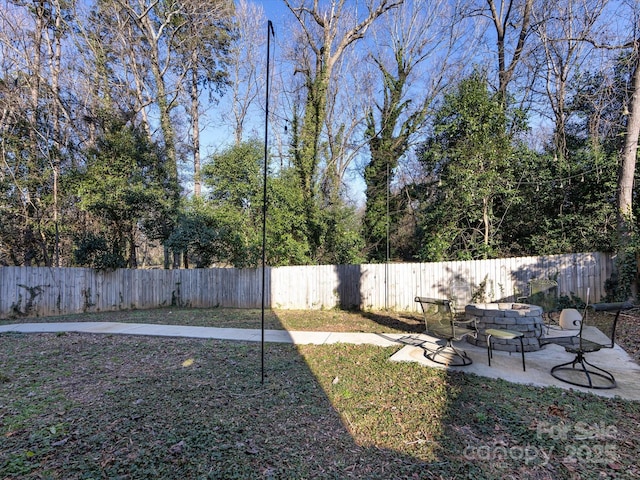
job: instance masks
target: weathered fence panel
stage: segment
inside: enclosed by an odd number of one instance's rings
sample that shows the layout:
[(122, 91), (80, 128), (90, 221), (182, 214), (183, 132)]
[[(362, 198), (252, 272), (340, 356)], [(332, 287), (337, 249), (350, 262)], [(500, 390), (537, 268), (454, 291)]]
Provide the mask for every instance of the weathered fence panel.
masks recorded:
[[(265, 303), (268, 307), (285, 309), (358, 308), (369, 310), (391, 309), (399, 311), (415, 311), (415, 295), (457, 299), (464, 304), (474, 299), (481, 301), (513, 301), (526, 293), (529, 279), (546, 277), (558, 279), (561, 295), (576, 295), (585, 300), (588, 288), (591, 302), (597, 302), (605, 295), (604, 286), (614, 270), (611, 255), (598, 253), (535, 257), (523, 257), (462, 262), (301, 266), (267, 268), (265, 272)], [(0, 267), (0, 318), (20, 316), (42, 316), (101, 311), (154, 308), (167, 306), (260, 308), (262, 301), (262, 270), (221, 268), (178, 270), (120, 270), (104, 272), (81, 268)]]

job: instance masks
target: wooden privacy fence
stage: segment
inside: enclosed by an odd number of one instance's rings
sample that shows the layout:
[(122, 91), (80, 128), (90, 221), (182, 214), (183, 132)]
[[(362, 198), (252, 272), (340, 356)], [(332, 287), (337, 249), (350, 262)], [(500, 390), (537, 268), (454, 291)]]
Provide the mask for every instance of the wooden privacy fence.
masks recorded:
[[(265, 287), (266, 306), (271, 308), (300, 309), (360, 308), (366, 310), (392, 309), (398, 311), (416, 311), (415, 295), (455, 299), (460, 303), (469, 303), (473, 298), (478, 301), (515, 301), (517, 297), (526, 294), (528, 281), (533, 278), (554, 278), (558, 281), (561, 295), (576, 295), (583, 299), (590, 288), (590, 302), (598, 302), (604, 295), (604, 284), (613, 272), (612, 256), (602, 253), (578, 254), (456, 262), (272, 267), (267, 267)], [(177, 306), (182, 307), (217, 307), (260, 308), (262, 299), (262, 269), (237, 269), (223, 268), (176, 270), (120, 270), (105, 272), (82, 268), (0, 267), (0, 318), (20, 316), (44, 316), (74, 313)]]

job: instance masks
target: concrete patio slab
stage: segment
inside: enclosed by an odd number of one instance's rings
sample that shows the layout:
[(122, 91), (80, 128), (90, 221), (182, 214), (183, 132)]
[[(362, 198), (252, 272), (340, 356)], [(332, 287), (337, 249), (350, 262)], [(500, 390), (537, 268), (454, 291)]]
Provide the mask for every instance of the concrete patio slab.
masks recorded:
[[(65, 323), (25, 323), (0, 326), (0, 333), (6, 332), (29, 333), (51, 333), (68, 332), (137, 335), (200, 338), (241, 341), (261, 341), (262, 335), (261, 330), (252, 329), (206, 327), (108, 322), (67, 322)], [(365, 344), (372, 344), (386, 347), (396, 345), (397, 339), (405, 335), (401, 334), (343, 333), (301, 331), (265, 330), (264, 337), (266, 342), (322, 345), (338, 343)]]
[[(494, 350), (491, 366), (488, 366), (487, 349), (474, 346), (466, 342), (459, 342), (454, 345), (465, 351), (473, 361), (471, 365), (460, 367), (448, 367), (433, 362), (425, 357), (426, 351), (437, 349), (436, 339), (423, 335), (414, 335), (398, 341), (410, 343), (391, 357), (392, 361), (402, 361), (417, 362), (426, 366), (470, 373), (485, 377), (501, 379), (514, 383), (545, 387), (553, 386), (565, 389), (592, 393), (600, 396), (612, 398), (618, 397), (629, 400), (640, 401), (640, 366), (619, 346), (587, 354), (587, 358), (590, 362), (602, 367), (611, 372), (617, 381), (617, 387), (612, 389), (595, 389), (578, 387), (556, 379), (550, 373), (552, 367), (572, 360), (574, 355), (566, 352), (564, 348), (558, 345), (550, 344), (538, 351), (525, 353), (526, 363), (526, 372), (522, 368), (520, 352), (513, 353)], [(418, 339), (424, 341), (420, 345), (416, 345)]]

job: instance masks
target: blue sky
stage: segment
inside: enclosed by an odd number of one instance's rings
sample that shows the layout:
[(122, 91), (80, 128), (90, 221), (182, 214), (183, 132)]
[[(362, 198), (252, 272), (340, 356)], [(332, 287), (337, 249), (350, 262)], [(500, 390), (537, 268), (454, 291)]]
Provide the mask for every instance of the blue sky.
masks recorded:
[(282, 27), (285, 23), (285, 18), (292, 18), (290, 13), (283, 0), (263, 0), (255, 2), (262, 5), (265, 12), (267, 19), (272, 21), (275, 30), (278, 27)]
[[(267, 20), (271, 21), (274, 27), (275, 39), (272, 43), (271, 58), (274, 62), (276, 70), (282, 54), (280, 46), (288, 41), (288, 31), (295, 19), (283, 0), (248, 0), (263, 7), (265, 17), (263, 29), (265, 40), (267, 33)], [(214, 111), (229, 108), (225, 103), (229, 97), (227, 93), (221, 100), (219, 104), (213, 107), (212, 118), (214, 123), (204, 129), (201, 135), (203, 160), (213, 153), (219, 151), (233, 142), (231, 131), (220, 122), (219, 115)], [(357, 204), (363, 204), (365, 199), (364, 192), (365, 185), (362, 175), (353, 172), (344, 180), (349, 184), (350, 196)], [(246, 131), (247, 135), (253, 134), (263, 139), (264, 125), (264, 113), (250, 115)], [(270, 135), (270, 143), (272, 143), (274, 128), (283, 128), (270, 123), (269, 127)], [(328, 0), (321, 0), (321, 5), (329, 4)], [(266, 63), (266, 44), (264, 50)], [(355, 164), (350, 167), (355, 169)], [(259, 109), (263, 112), (263, 106)], [(274, 108), (272, 103), (272, 112)]]

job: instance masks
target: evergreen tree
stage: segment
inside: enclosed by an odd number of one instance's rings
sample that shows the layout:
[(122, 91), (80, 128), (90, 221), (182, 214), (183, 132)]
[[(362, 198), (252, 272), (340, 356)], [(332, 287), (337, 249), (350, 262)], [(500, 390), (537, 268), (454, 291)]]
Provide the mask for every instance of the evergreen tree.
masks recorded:
[(523, 128), (522, 119), (515, 111), (510, 117), (504, 109), (501, 95), (489, 93), (486, 76), (477, 72), (461, 81), (456, 90), (446, 96), (440, 109), (436, 112), (432, 135), (422, 146), (422, 160), (431, 180), (428, 190), (428, 197), (424, 199), (421, 222), (422, 247), (421, 258), (429, 261), (490, 258), (498, 254), (501, 229), (501, 219), (497, 212), (517, 200), (516, 185), (511, 166), (513, 159), (512, 139)]
[[(216, 234), (218, 251), (214, 260), (238, 267), (255, 267), (260, 263), (262, 243), (263, 197), (263, 144), (256, 140), (250, 140), (230, 147), (216, 155), (203, 165), (203, 181), (208, 190), (206, 197), (206, 209), (210, 227)], [(308, 264), (311, 260), (308, 239), (304, 234), (305, 220), (303, 198), (298, 186), (293, 170), (284, 168), (268, 178), (267, 201), (267, 246), (266, 257), (268, 265)]]
[(104, 131), (94, 147), (87, 152), (87, 164), (74, 178), (80, 208), (91, 214), (97, 221), (97, 231), (87, 232), (78, 239), (80, 255), (76, 254), (76, 261), (81, 264), (105, 268), (126, 267), (137, 268), (136, 239), (144, 224), (149, 225), (150, 218), (163, 218), (171, 208), (171, 193), (172, 183), (168, 183), (163, 167), (163, 159), (154, 145), (149, 142), (144, 132), (119, 121), (109, 120)]

